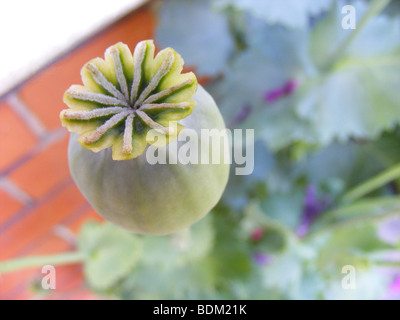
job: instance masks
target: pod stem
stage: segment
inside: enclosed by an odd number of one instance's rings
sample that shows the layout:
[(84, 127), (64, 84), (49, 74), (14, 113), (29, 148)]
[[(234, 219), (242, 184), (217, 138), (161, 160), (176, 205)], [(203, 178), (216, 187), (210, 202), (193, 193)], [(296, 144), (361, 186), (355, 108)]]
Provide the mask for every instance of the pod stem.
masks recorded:
[(83, 252), (79, 251), (70, 252), (59, 254), (47, 255), (33, 256), (14, 259), (0, 262), (0, 274), (8, 272), (16, 271), (28, 268), (41, 267), (45, 265), (54, 265), (52, 266), (61, 265), (74, 264), (82, 262), (85, 260), (85, 256)]

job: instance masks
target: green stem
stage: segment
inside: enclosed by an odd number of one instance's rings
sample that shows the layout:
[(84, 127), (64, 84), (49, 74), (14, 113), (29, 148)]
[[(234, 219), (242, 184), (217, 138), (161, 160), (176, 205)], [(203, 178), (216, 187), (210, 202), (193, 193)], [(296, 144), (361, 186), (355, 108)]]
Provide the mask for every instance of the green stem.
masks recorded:
[[(384, 167), (388, 167), (393, 166), (396, 161), (394, 161), (383, 151), (379, 148), (374, 143), (368, 145), (366, 151), (367, 149), (367, 153), (369, 152), (371, 156), (374, 156), (378, 158)], [(400, 190), (400, 180), (398, 179), (397, 179), (393, 181), (398, 190), (399, 188)]]
[(348, 219), (361, 214), (366, 213), (376, 212), (376, 208), (382, 208), (383, 211), (387, 206), (394, 207), (400, 207), (400, 197), (379, 197), (375, 198), (370, 198), (363, 200), (344, 206), (327, 211), (322, 214), (317, 221), (318, 224), (325, 224), (334, 222), (335, 220), (344, 219)]
[(400, 164), (397, 164), (374, 177), (370, 179), (349, 191), (342, 198), (342, 202), (347, 203), (352, 202), (359, 199), (370, 192), (379, 188), (392, 181), (400, 178)]
[(363, 16), (359, 23), (358, 23), (356, 28), (344, 41), (338, 49), (333, 55), (326, 69), (331, 70), (335, 66), (338, 61), (342, 59), (344, 55), (350, 46), (357, 37), (363, 30), (370, 20), (380, 13), (390, 2), (392, 0), (375, 0), (371, 5), (368, 10)]
[(58, 265), (73, 264), (83, 262), (86, 256), (80, 251), (74, 251), (76, 252), (71, 252), (59, 254), (38, 256), (24, 257), (11, 260), (5, 261), (0, 262), (0, 274), (8, 272), (15, 271), (22, 269), (34, 267), (41, 267), (45, 265)]
[(400, 268), (400, 261), (373, 261), (373, 264), (377, 266), (385, 267), (396, 268)]
[(384, 220), (391, 217), (400, 217), (400, 210), (394, 210), (383, 214), (377, 215), (369, 215), (365, 216), (365, 215), (350, 219), (333, 223), (325, 227), (319, 229), (315, 231), (309, 233), (304, 239), (310, 239), (314, 237), (325, 233), (334, 231), (340, 229), (344, 229), (352, 227), (364, 223), (376, 223)]

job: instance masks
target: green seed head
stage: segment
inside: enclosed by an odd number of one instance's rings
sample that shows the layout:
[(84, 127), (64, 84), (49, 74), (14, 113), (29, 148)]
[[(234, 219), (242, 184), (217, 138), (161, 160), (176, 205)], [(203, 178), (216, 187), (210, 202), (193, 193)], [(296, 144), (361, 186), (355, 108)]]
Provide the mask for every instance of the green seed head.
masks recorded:
[[(155, 49), (152, 39), (138, 43), (132, 55), (128, 47), (122, 43), (117, 43), (106, 50), (104, 60), (99, 58), (93, 59), (82, 68), (81, 73), (83, 85), (73, 85), (64, 93), (64, 101), (69, 108), (61, 112), (60, 116), (62, 125), (70, 131), (80, 134), (78, 140), (81, 145), (95, 152), (112, 147), (112, 159), (117, 160), (123, 160), (135, 158), (143, 153), (148, 143), (160, 145), (171, 142), (178, 136), (183, 127), (178, 121), (185, 118), (192, 113), (195, 103), (191, 101), (197, 89), (197, 80), (193, 72), (182, 74), (183, 60), (179, 54), (170, 48), (162, 50), (154, 57)], [(152, 129), (151, 138), (147, 138), (147, 132)]]

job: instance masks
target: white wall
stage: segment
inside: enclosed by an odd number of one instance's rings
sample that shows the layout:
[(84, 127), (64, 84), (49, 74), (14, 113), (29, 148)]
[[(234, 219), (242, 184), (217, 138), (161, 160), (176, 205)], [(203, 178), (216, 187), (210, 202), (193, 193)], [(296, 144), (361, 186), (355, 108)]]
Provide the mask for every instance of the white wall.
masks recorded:
[(123, 16), (147, 0), (0, 0), (0, 96), (27, 78), (49, 62), (101, 28)]

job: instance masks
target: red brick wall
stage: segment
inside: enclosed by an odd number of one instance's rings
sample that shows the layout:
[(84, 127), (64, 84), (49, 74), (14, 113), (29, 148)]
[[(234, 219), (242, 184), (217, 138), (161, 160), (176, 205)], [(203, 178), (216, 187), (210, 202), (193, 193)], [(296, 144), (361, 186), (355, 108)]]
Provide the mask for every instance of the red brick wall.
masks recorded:
[[(98, 56), (103, 57), (105, 49), (111, 45), (120, 41), (126, 43), (132, 51), (138, 41), (152, 38), (155, 22), (154, 16), (148, 7), (144, 7), (122, 19), (56, 62), (46, 68), (0, 102), (0, 261), (28, 255), (59, 253), (74, 249), (74, 236), (82, 224), (89, 219), (100, 219), (76, 188), (69, 174), (67, 159), (68, 132), (60, 126), (59, 113), (65, 107), (62, 101), (63, 92), (72, 84), (80, 84), (80, 69), (89, 60)], [(36, 268), (0, 275), (0, 299), (91, 299), (96, 297), (85, 287), (80, 264), (57, 267), (57, 289), (45, 295), (31, 289), (35, 280), (41, 279), (41, 270)]]

